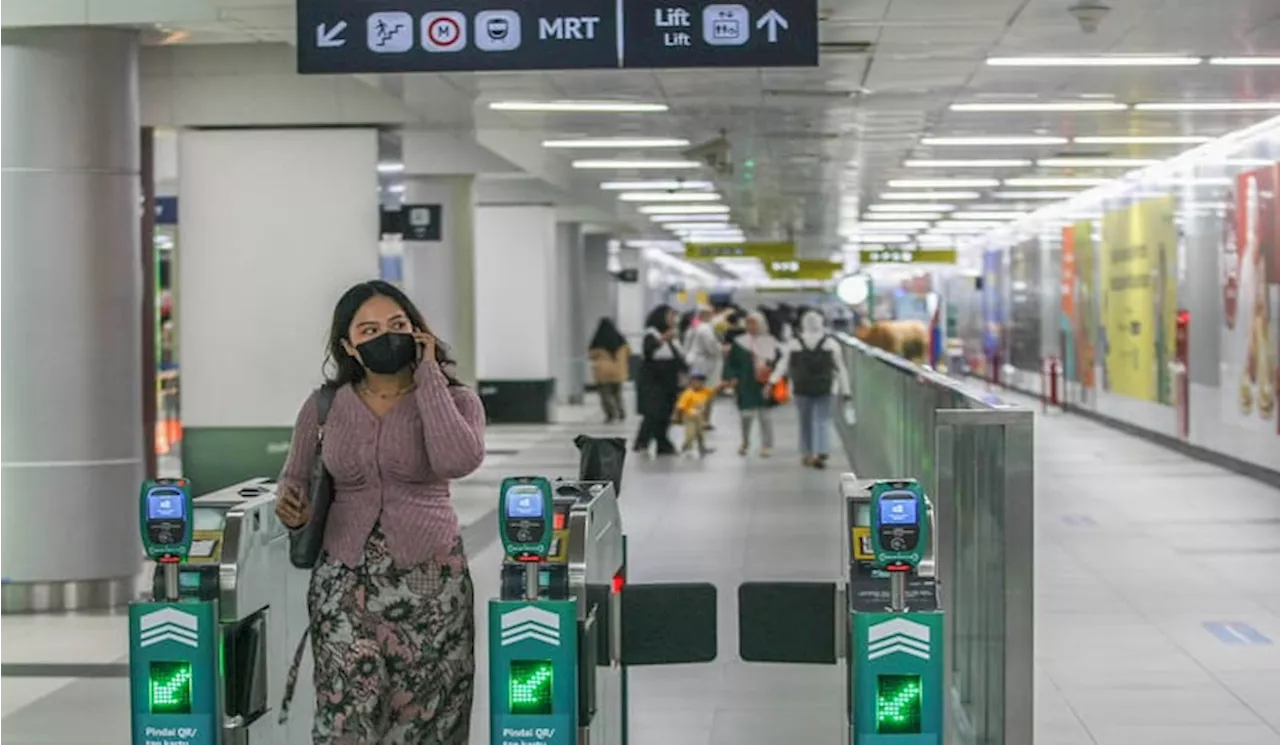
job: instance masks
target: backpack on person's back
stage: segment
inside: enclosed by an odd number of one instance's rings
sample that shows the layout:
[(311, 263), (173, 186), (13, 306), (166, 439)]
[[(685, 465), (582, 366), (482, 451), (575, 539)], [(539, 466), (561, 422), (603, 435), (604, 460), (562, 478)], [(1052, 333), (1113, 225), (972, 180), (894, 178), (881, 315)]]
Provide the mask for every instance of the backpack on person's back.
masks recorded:
[(788, 366), (788, 376), (791, 380), (793, 395), (816, 397), (831, 395), (835, 381), (836, 365), (830, 352), (826, 347), (827, 336), (823, 336), (813, 348), (806, 346), (802, 338), (797, 337), (795, 340), (799, 348), (791, 351)]

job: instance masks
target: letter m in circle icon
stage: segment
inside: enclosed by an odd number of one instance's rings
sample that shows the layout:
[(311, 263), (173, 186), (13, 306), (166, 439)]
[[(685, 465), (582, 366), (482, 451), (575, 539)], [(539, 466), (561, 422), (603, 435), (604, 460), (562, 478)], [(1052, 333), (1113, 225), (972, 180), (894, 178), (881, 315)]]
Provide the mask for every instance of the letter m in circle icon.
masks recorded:
[(144, 648), (167, 641), (178, 643), (194, 648), (198, 647), (198, 618), (191, 614), (172, 608), (164, 608), (139, 617), (139, 647)]
[(868, 659), (872, 660), (898, 653), (907, 654), (926, 661), (930, 659), (930, 641), (931, 631), (928, 626), (900, 618), (890, 620), (871, 626), (868, 630)]
[(560, 643), (560, 617), (555, 613), (530, 605), (503, 614), (500, 619), (500, 646), (506, 646), (527, 640), (536, 641), (558, 647)]

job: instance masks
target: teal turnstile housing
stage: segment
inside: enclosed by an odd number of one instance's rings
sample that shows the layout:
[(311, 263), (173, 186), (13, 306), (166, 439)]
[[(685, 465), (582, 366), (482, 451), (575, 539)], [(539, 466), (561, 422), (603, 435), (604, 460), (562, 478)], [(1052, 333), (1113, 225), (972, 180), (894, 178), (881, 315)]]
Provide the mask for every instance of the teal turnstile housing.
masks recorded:
[(219, 626), (214, 603), (205, 601), (180, 601), (176, 602), (137, 602), (129, 606), (130, 676), (133, 745), (217, 745), (221, 738), (221, 678), (219, 666)]
[(944, 679), (944, 623), (936, 571), (936, 535), (931, 504), (914, 479), (859, 480), (846, 473), (840, 484), (845, 510), (843, 566), (848, 582), (747, 582), (739, 587), (739, 652), (743, 661), (847, 665), (847, 742), (856, 745), (943, 745), (947, 706)]
[(943, 636), (942, 614), (938, 612), (909, 613), (880, 613), (852, 612), (849, 678), (853, 740), (854, 745), (941, 745), (943, 728), (942, 644)]
[(707, 662), (716, 659), (716, 586), (706, 583), (631, 584), (627, 580), (628, 557), (617, 493), (613, 482), (548, 479), (536, 476), (514, 476), (504, 479), (499, 491), (499, 530), (504, 553), (499, 594), (488, 602), (491, 745), (627, 745), (629, 731), (628, 668), (640, 665)]
[(494, 741), (551, 745), (575, 745), (578, 714), (578, 667), (577, 608), (574, 600), (531, 602), (495, 600), (489, 602), (489, 633), (491, 641), (490, 656), (490, 701), (491, 723)]

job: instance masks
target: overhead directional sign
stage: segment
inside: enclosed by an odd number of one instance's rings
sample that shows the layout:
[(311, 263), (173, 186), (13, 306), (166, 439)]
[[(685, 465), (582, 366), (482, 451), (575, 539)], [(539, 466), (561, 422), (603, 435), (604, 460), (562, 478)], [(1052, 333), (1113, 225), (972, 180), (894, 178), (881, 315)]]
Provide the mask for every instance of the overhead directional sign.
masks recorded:
[(790, 261), (795, 259), (795, 245), (791, 242), (781, 242), (748, 241), (744, 242), (685, 243), (685, 258), (693, 260), (713, 260), (719, 258), (755, 258), (765, 262)]
[(818, 260), (814, 259), (789, 259), (791, 260), (769, 261), (765, 262), (765, 269), (772, 279), (819, 280), (828, 280), (832, 279), (843, 271), (844, 265), (843, 261)]
[(809, 67), (818, 65), (818, 0), (740, 0), (733, 2), (702, 0), (539, 0), (535, 3), (484, 0), (297, 0), (299, 73), (318, 74), (703, 67)]
[(709, 0), (676, 2), (657, 0), (624, 0), (623, 66), (629, 68), (756, 67), (809, 67), (818, 65), (817, 8), (813, 0), (772, 0), (729, 3)]
[(865, 249), (859, 251), (860, 263), (865, 264), (910, 263), (955, 264), (957, 260), (957, 253), (955, 249), (924, 249), (884, 248), (882, 249)]

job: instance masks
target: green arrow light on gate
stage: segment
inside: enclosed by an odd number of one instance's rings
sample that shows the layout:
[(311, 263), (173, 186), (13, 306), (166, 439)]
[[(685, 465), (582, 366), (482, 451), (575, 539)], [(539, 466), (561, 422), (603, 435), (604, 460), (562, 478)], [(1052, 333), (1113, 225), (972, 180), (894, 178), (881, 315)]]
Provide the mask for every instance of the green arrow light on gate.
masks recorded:
[(154, 714), (190, 714), (192, 709), (192, 684), (193, 676), (192, 665), (187, 662), (174, 662), (152, 661), (150, 665), (149, 686), (148, 684), (150, 712)]
[(883, 675), (878, 677), (877, 692), (875, 706), (876, 730), (877, 734), (919, 734), (922, 730), (922, 685), (920, 675)]
[(510, 714), (535, 715), (552, 715), (553, 693), (553, 663), (548, 660), (533, 661), (523, 660), (514, 660), (510, 662), (509, 683), (509, 710)]

